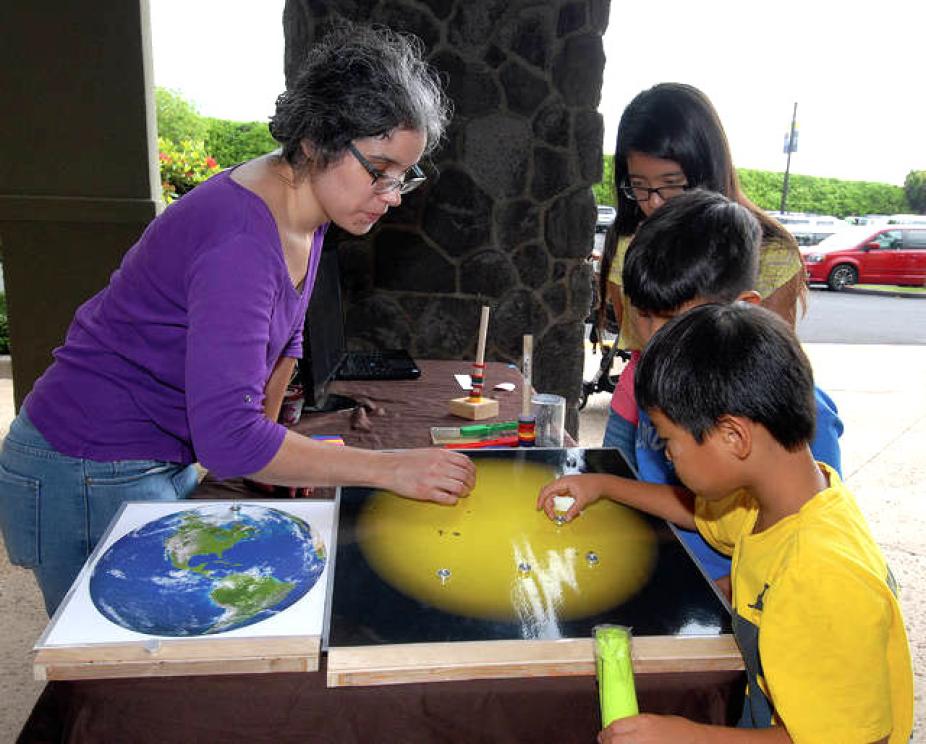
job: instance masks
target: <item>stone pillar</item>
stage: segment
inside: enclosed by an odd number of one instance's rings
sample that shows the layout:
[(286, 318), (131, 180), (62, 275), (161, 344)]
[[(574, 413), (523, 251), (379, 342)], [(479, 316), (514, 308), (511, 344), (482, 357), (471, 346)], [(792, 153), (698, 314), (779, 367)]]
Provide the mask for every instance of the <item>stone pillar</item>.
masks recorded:
[(160, 189), (157, 167), (147, 0), (96, 0), (92, 4), (7, 2), (0, 5), (0, 27), (4, 30), (0, 53), (4, 112), (0, 126), (0, 232), (8, 306), (15, 400), (17, 407), (51, 361), (51, 350), (61, 343), (76, 307), (105, 285), (120, 260), (158, 210)]
[(334, 230), (329, 238), (340, 241), (342, 276), (347, 304), (347, 326), (352, 346), (405, 346), (421, 358), (473, 359), (481, 305), (492, 306), (486, 358), (519, 362), (522, 334), (534, 334), (534, 385), (539, 391), (563, 394), (570, 402), (566, 428), (576, 434), (578, 419), (575, 407), (582, 380), (584, 324), (592, 297), (590, 265), (584, 260), (592, 249), (596, 212), (591, 186), (601, 178), (603, 123), (598, 111), (604, 63), (602, 39), (608, 20), (609, 0), (353, 0), (288, 0), (284, 14), (287, 79), (295, 76), (302, 53), (336, 16), (381, 24), (418, 35), (426, 45), (430, 61), (444, 74), (456, 110), (446, 141), (426, 170), (436, 175), (362, 241)]

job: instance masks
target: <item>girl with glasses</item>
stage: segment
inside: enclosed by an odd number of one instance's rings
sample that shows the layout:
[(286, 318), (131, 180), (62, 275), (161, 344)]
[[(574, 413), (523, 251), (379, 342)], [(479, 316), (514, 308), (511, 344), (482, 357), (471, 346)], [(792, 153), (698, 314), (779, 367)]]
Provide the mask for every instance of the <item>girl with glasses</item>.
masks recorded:
[(282, 486), (369, 485), (418, 499), (454, 503), (474, 486), (474, 466), (464, 455), (439, 449), (381, 452), (329, 446), (287, 430), (277, 422), (284, 391), (302, 351), (302, 329), (327, 226), (332, 222), (351, 234), (362, 235), (425, 178), (416, 163), (440, 141), (450, 109), (435, 71), (423, 61), (419, 41), (384, 30), (344, 25), (309, 51), (300, 75), (280, 97), (269, 128), (282, 149), (218, 174), (172, 204), (150, 224), (102, 291), (79, 308), (54, 361), (28, 395), (0, 453), (0, 523), (11, 562), (34, 570), (51, 615), (123, 500), (182, 500), (197, 486), (196, 461), (220, 478), (243, 476)]
[[(740, 188), (725, 132), (713, 105), (701, 91), (686, 84), (662, 83), (638, 94), (626, 108), (619, 123), (614, 164), (617, 199), (617, 218), (609, 233), (600, 274), (599, 297), (610, 299), (620, 328), (618, 347), (633, 352), (615, 387), (603, 445), (618, 448), (634, 466), (637, 410), (633, 395), (633, 375), (641, 346), (627, 318), (628, 305), (620, 286), (625, 253), (637, 226), (667, 201), (689, 189), (698, 188), (717, 192), (749, 209), (761, 223), (762, 239), (757, 290), (763, 299), (763, 305), (779, 314), (792, 327), (806, 290), (801, 257), (795, 240), (785, 228), (749, 201)], [(599, 324), (604, 319), (605, 303), (599, 306)]]

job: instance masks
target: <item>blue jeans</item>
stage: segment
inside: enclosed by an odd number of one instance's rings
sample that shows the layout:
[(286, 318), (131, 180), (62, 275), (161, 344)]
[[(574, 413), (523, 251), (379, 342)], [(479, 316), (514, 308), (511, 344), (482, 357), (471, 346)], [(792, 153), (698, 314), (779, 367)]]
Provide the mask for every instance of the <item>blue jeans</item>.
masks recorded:
[(610, 409), (604, 436), (603, 446), (617, 448), (636, 473), (636, 426)]
[(47, 612), (51, 615), (64, 597), (85, 562), (123, 502), (145, 500), (178, 500), (186, 497), (198, 483), (196, 467), (154, 460), (129, 460), (101, 462), (62, 455), (53, 448), (32, 424), (23, 409), (13, 423), (0, 451), (0, 525), (10, 562), (33, 570), (44, 596)]

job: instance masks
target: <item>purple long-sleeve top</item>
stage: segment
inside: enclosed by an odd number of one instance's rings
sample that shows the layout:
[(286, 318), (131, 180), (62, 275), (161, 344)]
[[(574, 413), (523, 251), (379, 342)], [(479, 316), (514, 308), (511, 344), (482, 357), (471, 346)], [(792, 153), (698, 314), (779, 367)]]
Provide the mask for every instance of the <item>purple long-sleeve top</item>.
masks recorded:
[(301, 289), (294, 288), (288, 272), (276, 223), (261, 198), (231, 179), (228, 171), (218, 174), (177, 201), (151, 223), (112, 276), (108, 286), (78, 309), (63, 346), (54, 351), (55, 361), (34, 386), (24, 404), (30, 419), (55, 449), (66, 455), (96, 460), (155, 459), (188, 464), (197, 460), (221, 479), (253, 473), (267, 465), (280, 448), (286, 429), (263, 415), (264, 390), (279, 357), (301, 357), (303, 324), (327, 225), (320, 227), (313, 237), (309, 269)]

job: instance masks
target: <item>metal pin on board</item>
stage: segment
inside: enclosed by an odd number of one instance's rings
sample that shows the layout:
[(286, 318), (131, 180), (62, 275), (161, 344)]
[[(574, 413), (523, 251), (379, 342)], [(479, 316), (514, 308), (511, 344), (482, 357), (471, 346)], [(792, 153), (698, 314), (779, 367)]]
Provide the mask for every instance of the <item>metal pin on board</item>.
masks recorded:
[(436, 572), (438, 577), (443, 585), (448, 581), (452, 573), (450, 569), (446, 568), (441, 568)]
[(530, 564), (526, 562), (520, 562), (518, 565), (518, 572), (521, 577), (526, 577), (530, 575), (532, 571), (532, 568)]
[(586, 554), (586, 561), (589, 567), (593, 567), (597, 566), (599, 562), (599, 558), (597, 554), (593, 551), (588, 551)]

